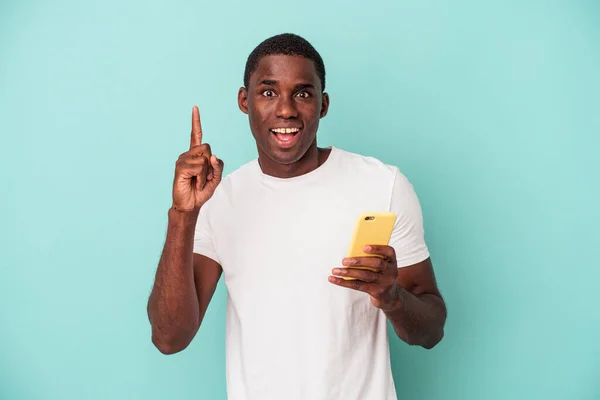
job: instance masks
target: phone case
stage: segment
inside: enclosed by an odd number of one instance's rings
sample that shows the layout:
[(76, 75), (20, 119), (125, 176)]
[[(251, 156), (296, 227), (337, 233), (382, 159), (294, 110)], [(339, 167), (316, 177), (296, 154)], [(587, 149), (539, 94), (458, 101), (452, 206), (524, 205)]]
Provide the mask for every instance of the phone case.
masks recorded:
[[(362, 248), (367, 245), (388, 245), (390, 240), (393, 229), (396, 219), (396, 215), (391, 212), (375, 212), (371, 213), (362, 213), (356, 222), (352, 237), (350, 247), (345, 257), (377, 257), (376, 255), (365, 253)], [(350, 267), (344, 266), (346, 268), (351, 268), (373, 270), (367, 267), (355, 266)], [(345, 280), (354, 280), (355, 278), (344, 277)]]

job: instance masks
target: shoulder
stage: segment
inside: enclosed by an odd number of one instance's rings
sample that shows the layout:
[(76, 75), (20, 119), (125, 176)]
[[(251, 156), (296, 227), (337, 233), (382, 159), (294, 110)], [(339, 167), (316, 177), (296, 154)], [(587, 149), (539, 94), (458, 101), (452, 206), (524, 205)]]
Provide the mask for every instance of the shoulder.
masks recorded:
[(338, 167), (342, 174), (349, 177), (349, 183), (356, 185), (367, 185), (374, 194), (378, 187), (389, 199), (398, 198), (410, 198), (414, 196), (414, 188), (408, 177), (404, 174), (399, 166), (384, 162), (377, 157), (355, 153), (339, 149), (335, 149), (337, 150), (336, 158)]
[(348, 151), (342, 149), (336, 148), (336, 160), (339, 167), (342, 168), (351, 173), (369, 177), (372, 179), (381, 179), (391, 183), (396, 179), (398, 174), (401, 174), (399, 169), (396, 165), (388, 164), (376, 157)]

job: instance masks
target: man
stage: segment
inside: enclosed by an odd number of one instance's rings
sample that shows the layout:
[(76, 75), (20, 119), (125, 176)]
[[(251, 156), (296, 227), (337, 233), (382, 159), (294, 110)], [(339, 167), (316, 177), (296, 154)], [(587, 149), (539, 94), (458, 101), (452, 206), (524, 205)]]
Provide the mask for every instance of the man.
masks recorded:
[[(239, 109), (248, 115), (259, 157), (223, 178), (223, 162), (212, 153), (209, 145), (204, 142), (198, 108), (193, 108), (190, 150), (182, 154), (176, 163), (172, 206), (169, 211), (167, 236), (148, 307), (154, 345), (166, 355), (186, 349), (198, 330), (222, 273), (228, 291), (226, 337), (227, 389), (230, 400), (254, 400), (397, 399), (389, 359), (387, 320), (391, 322), (397, 335), (408, 344), (432, 348), (442, 339), (446, 315), (445, 305), (438, 290), (423, 233), (421, 209), (413, 188), (397, 167), (334, 147), (318, 148), (316, 136), (320, 119), (326, 116), (330, 100), (325, 90), (325, 69), (320, 55), (306, 40), (290, 33), (266, 39), (250, 54), (238, 98)], [(398, 216), (389, 246), (374, 246), (366, 252), (379, 256), (344, 260), (356, 219), (363, 212), (392, 211)], [(352, 267), (371, 266), (375, 271)]]

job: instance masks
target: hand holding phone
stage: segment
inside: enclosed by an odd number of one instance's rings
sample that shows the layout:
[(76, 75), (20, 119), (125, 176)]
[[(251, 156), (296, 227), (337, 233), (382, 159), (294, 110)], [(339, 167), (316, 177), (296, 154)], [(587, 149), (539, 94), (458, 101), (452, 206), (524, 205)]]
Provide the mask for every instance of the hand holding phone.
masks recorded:
[(328, 279), (332, 284), (370, 294), (372, 305), (385, 311), (394, 307), (398, 299), (398, 270), (395, 249), (389, 245), (396, 217), (393, 213), (385, 212), (381, 213), (366, 213), (361, 215), (356, 224), (347, 256), (342, 262), (343, 266), (334, 268)]
[[(359, 217), (356, 222), (349, 249), (346, 255), (347, 258), (354, 257), (382, 257), (377, 255), (366, 253), (363, 248), (368, 245), (388, 246), (396, 219), (396, 215), (391, 212), (374, 212), (372, 213), (362, 213)], [(374, 269), (365, 266), (355, 265), (350, 266), (342, 266), (345, 268), (366, 269), (366, 270), (375, 271)], [(357, 278), (346, 277), (342, 278), (346, 280), (353, 280)]]

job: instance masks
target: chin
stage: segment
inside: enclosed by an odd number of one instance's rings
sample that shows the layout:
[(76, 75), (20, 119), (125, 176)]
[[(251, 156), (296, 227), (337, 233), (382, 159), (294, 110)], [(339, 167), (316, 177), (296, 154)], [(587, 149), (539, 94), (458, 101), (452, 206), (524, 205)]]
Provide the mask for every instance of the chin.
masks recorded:
[(292, 148), (288, 149), (270, 148), (267, 154), (269, 158), (278, 163), (283, 165), (287, 165), (292, 164), (298, 161), (303, 157), (307, 150), (304, 150), (299, 146)]

